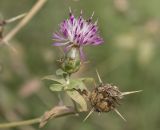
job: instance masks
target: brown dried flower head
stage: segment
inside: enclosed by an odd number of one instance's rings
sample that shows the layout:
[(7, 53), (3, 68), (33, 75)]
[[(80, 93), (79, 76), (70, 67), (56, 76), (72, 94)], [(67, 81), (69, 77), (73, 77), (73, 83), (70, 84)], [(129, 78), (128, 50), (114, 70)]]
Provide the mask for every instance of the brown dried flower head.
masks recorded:
[(112, 110), (116, 112), (124, 121), (126, 121), (124, 117), (120, 114), (120, 112), (116, 109), (119, 104), (120, 106), (120, 100), (126, 95), (128, 95), (134, 93), (140, 92), (143, 90), (135, 91), (125, 92), (121, 92), (118, 87), (110, 84), (103, 84), (103, 83), (100, 77), (98, 72), (97, 71), (98, 80), (99, 78), (100, 85), (95, 87), (90, 93), (89, 95), (89, 99), (91, 106), (92, 109), (91, 110), (84, 120), (85, 121), (94, 111), (99, 112), (108, 112)]
[(118, 87), (110, 85), (111, 84), (107, 84), (105, 85), (101, 85), (92, 90), (92, 91), (89, 98), (90, 100), (91, 105), (94, 109), (95, 111), (100, 112), (108, 112), (115, 109), (118, 104), (119, 106), (119, 100), (123, 98), (122, 94), (119, 90)]

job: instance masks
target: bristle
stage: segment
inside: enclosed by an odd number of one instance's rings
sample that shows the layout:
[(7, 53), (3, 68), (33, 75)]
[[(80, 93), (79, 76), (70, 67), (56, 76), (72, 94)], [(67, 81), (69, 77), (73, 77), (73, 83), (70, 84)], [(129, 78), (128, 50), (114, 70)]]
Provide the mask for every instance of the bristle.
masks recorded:
[(92, 21), (92, 19), (94, 15), (94, 10), (90, 18)]
[(97, 70), (96, 68), (96, 70), (97, 76), (100, 83), (102, 84), (103, 83), (99, 74)]
[(83, 12), (81, 9), (80, 16), (82, 16)]
[(71, 7), (69, 7), (69, 16), (73, 15), (72, 14)]
[(86, 21), (91, 22), (94, 15), (94, 11), (91, 16), (91, 17)]
[(72, 10), (71, 12), (71, 7), (69, 7), (69, 11), (71, 14)]
[(122, 96), (132, 94), (144, 91), (142, 90), (137, 90), (139, 91), (134, 91), (126, 92), (122, 92)]
[(94, 111), (94, 108), (92, 108), (90, 112), (88, 114), (83, 121), (84, 123)]
[(116, 112), (125, 122), (126, 120), (122, 115), (117, 109), (114, 109), (115, 113)]
[(97, 25), (98, 21), (98, 19), (97, 19), (94, 24), (95, 25)]

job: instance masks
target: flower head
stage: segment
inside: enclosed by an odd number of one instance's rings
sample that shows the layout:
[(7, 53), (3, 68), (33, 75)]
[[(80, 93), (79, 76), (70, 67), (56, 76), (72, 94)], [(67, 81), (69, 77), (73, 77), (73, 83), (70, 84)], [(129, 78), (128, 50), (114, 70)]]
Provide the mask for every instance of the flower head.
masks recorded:
[(125, 121), (126, 121), (125, 119), (116, 108), (116, 107), (121, 104), (119, 103), (124, 96), (127, 95), (137, 93), (142, 91), (142, 90), (126, 92), (121, 92), (117, 86), (114, 86), (110, 84), (105, 84), (103, 83), (99, 74), (96, 70), (99, 81), (100, 84), (98, 86), (94, 87), (94, 89), (90, 92), (89, 96), (89, 100), (92, 108), (91, 110), (84, 120), (86, 120), (94, 111), (99, 112), (108, 112), (113, 110)]
[(100, 112), (108, 112), (115, 109), (118, 104), (119, 106), (119, 101), (123, 98), (122, 94), (119, 90), (118, 87), (110, 85), (111, 84), (107, 84), (105, 85), (101, 85), (98, 87), (97, 87), (94, 89), (93, 90), (90, 95), (90, 99), (91, 105), (94, 109), (95, 111)]
[(59, 32), (55, 33), (54, 32), (53, 38), (56, 42), (55, 41), (54, 46), (66, 46), (66, 50), (67, 49), (74, 46), (74, 47), (78, 47), (80, 48), (80, 52), (81, 54), (82, 47), (86, 45), (98, 45), (102, 43), (103, 41), (103, 40), (99, 35), (97, 24), (97, 21), (93, 23), (92, 21), (93, 13), (92, 16), (87, 20), (85, 20), (82, 16), (82, 10), (79, 18), (75, 18), (73, 14), (70, 9), (70, 15), (69, 19), (64, 20), (60, 25), (60, 29)]

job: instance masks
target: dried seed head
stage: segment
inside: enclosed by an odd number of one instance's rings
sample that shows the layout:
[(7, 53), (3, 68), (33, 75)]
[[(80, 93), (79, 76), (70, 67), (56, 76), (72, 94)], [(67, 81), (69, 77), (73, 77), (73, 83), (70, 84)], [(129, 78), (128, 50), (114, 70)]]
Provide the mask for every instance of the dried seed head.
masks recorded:
[(96, 73), (97, 71), (97, 75), (99, 80), (99, 86), (96, 86), (89, 94), (88, 98), (90, 102), (92, 108), (91, 110), (84, 120), (84, 121), (94, 112), (92, 111), (101, 112), (108, 112), (112, 110), (116, 112), (125, 122), (126, 120), (122, 115), (116, 108), (119, 104), (120, 100), (126, 95), (132, 94), (135, 93), (141, 92), (142, 90), (137, 91), (123, 92), (120, 91), (119, 88), (110, 84), (106, 84), (106, 85), (103, 83), (99, 74), (97, 70)]
[(113, 86), (109, 84), (105, 84), (107, 85), (102, 85), (94, 89), (93, 90), (90, 95), (89, 99), (90, 99), (91, 106), (93, 107), (95, 111), (100, 112), (108, 112), (115, 109), (117, 105), (118, 105), (120, 100), (123, 98), (122, 94), (116, 86)]

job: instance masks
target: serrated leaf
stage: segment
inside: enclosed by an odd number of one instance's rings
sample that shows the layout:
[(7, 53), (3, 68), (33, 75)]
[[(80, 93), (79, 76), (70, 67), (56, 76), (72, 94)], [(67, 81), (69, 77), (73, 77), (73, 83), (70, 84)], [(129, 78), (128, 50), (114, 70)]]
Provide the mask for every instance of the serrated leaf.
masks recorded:
[(52, 84), (52, 86), (51, 84), (49, 88), (52, 90), (50, 91), (64, 91), (66, 86), (61, 84)]
[(58, 75), (68, 74), (66, 72), (61, 69), (57, 69), (59, 70), (56, 70), (56, 75), (57, 75), (60, 76)]
[(63, 84), (65, 84), (65, 80), (64, 79), (60, 79), (53, 75), (49, 75), (42, 78), (43, 81), (44, 79), (47, 80), (51, 80), (58, 83)]
[(80, 95), (78, 91), (77, 93), (76, 89), (75, 91), (67, 91), (67, 93), (75, 102), (79, 104), (82, 111), (87, 111), (87, 104), (84, 98), (82, 98), (84, 97)]

